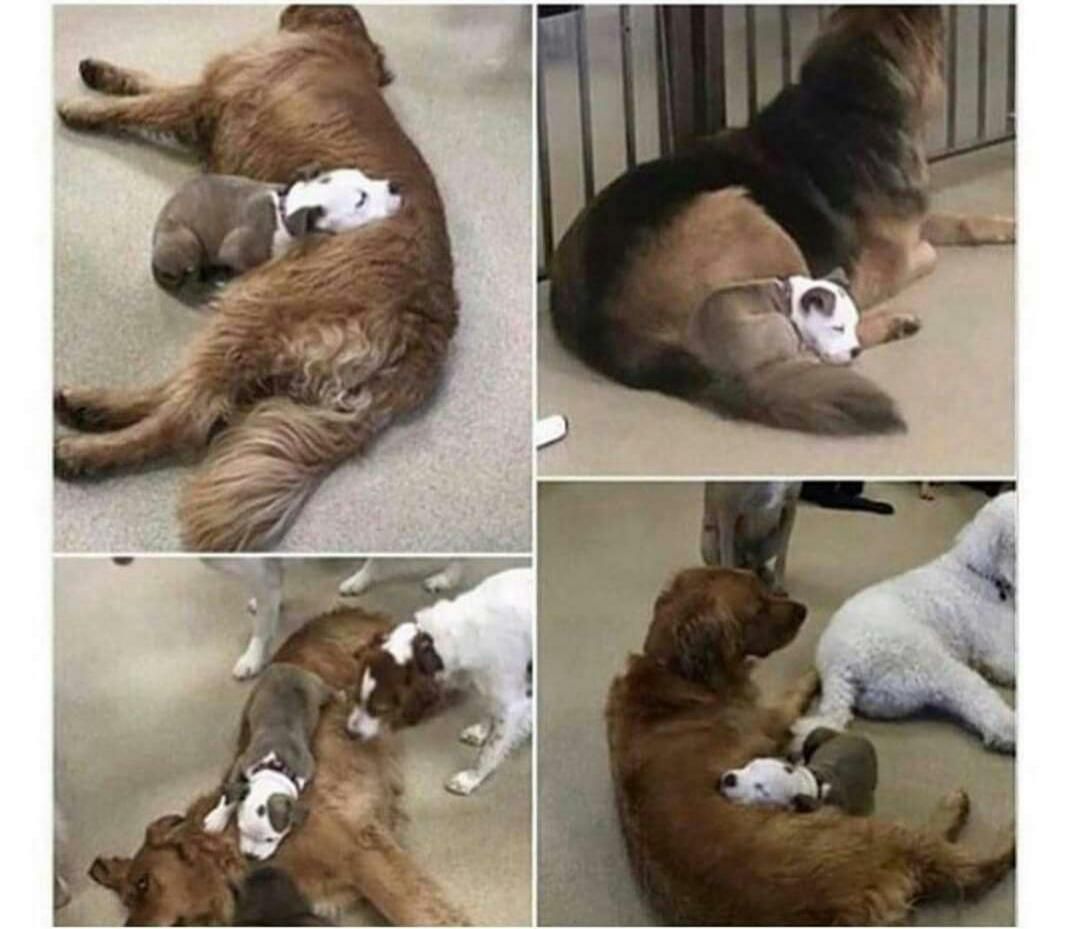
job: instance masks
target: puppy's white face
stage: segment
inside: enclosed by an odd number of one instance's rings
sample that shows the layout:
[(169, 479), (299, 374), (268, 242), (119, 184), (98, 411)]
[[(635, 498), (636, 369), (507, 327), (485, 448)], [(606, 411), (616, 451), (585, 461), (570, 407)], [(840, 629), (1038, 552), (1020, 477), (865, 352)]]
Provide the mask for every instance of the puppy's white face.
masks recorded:
[(798, 276), (788, 278), (791, 297), (790, 311), (792, 320), (803, 342), (825, 362), (833, 364), (848, 364), (861, 352), (856, 329), (859, 318), (858, 310), (847, 289), (832, 281)]
[(401, 206), (401, 196), (390, 181), (372, 179), (357, 169), (338, 169), (326, 172), (305, 183), (303, 191), (298, 191), (295, 198), (291, 195), (287, 204), (291, 210), (295, 202), (302, 206), (316, 206), (321, 208), (321, 213), (315, 223), (316, 230), (332, 233), (339, 233), (394, 215)]
[(719, 790), (728, 800), (741, 805), (756, 805), (782, 807), (792, 807), (796, 795), (807, 793), (808, 783), (805, 769), (775, 758), (758, 758), (741, 768), (725, 772), (718, 783)]
[(283, 782), (288, 779), (275, 772), (259, 771), (250, 780), (248, 793), (241, 802), (237, 811), (240, 850), (245, 856), (265, 861), (274, 854), (292, 826), (291, 818), (286, 822), (280, 824), (283, 828), (277, 829), (271, 821), (270, 802), (273, 795), (283, 793)]

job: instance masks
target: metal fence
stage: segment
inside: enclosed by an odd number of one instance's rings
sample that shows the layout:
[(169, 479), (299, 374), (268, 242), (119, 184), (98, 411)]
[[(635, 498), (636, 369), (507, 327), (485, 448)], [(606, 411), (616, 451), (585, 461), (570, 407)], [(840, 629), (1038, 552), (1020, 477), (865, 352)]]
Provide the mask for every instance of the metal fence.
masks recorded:
[[(538, 25), (537, 72), (541, 277), (558, 238), (595, 191), (636, 163), (678, 150), (691, 139), (730, 126), (740, 126), (797, 76), (798, 64), (830, 8), (825, 6), (613, 6), (542, 7)], [(946, 6), (945, 106), (939, 120), (929, 128), (928, 144), (932, 161), (1015, 138), (1015, 62), (1016, 6)]]

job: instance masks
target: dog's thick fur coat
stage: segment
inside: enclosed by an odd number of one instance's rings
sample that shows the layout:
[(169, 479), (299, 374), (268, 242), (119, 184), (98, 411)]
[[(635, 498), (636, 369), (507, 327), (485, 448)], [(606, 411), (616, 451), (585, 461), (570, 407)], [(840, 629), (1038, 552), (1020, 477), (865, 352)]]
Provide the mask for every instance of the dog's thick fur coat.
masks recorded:
[(61, 436), (55, 444), (56, 474), (71, 478), (139, 464), (165, 455), (198, 453), (215, 437), (205, 463), (183, 490), (179, 513), (184, 544), (196, 549), (221, 551), (267, 547), (282, 534), (319, 481), (337, 463), (364, 447), (387, 423), (424, 403), (438, 380), (457, 319), (451, 255), (442, 202), (428, 166), (383, 99), (380, 88), (390, 80), (380, 48), (371, 40), (359, 14), (349, 6), (291, 7), (282, 12), (278, 36), (211, 61), (198, 83), (168, 88), (141, 74), (88, 58), (79, 68), (86, 83), (114, 99), (62, 101), (59, 115), (72, 129), (163, 132), (198, 150), (210, 171), (276, 182), (310, 163), (361, 167), (406, 192), (403, 208), (376, 226), (307, 242), (227, 286), (214, 301), (216, 310), (168, 380), (144, 389), (60, 388), (54, 400), (57, 419), (85, 434)]
[(798, 82), (786, 88), (744, 128), (725, 131), (675, 155), (637, 166), (608, 185), (579, 215), (558, 246), (552, 264), (551, 312), (560, 341), (593, 367), (629, 386), (667, 392), (728, 414), (780, 427), (824, 433), (881, 433), (905, 428), (892, 399), (857, 372), (789, 351), (749, 367), (762, 314), (732, 313), (729, 296), (733, 286), (760, 279), (798, 275), (821, 277), (838, 266), (847, 272), (861, 316), (858, 331), (862, 349), (915, 333), (920, 322), (907, 313), (867, 310), (934, 266), (933, 244), (1013, 240), (1013, 220), (930, 216), (924, 134), (927, 119), (940, 95), (943, 22), (939, 7), (839, 7), (806, 55)]
[(928, 708), (944, 711), (976, 730), (987, 746), (1007, 753), (1015, 749), (1016, 728), (1015, 713), (989, 682), (1012, 687), (1016, 674), (1015, 623), (1016, 493), (1008, 492), (985, 504), (959, 535), (954, 546), (932, 562), (865, 589), (846, 601), (833, 616), (818, 642), (816, 664), (822, 679), (822, 701), (815, 715), (799, 722), (798, 731), (806, 732), (819, 724), (841, 729), (850, 722), (854, 709), (871, 717), (900, 718)]
[[(401, 818), (399, 802), (402, 791), (395, 738), (387, 737), (362, 745), (346, 736), (344, 704), (332, 703), (322, 714), (312, 744), (319, 772), (305, 793), (310, 808), (306, 821), (282, 842), (273, 862), (293, 879), (299, 892), (321, 910), (342, 910), (365, 898), (393, 925), (461, 925), (466, 917), (445, 899), (439, 887), (417, 867), (395, 838), (394, 831)], [(234, 893), (244, 879), (247, 866), (238, 849), (235, 823), (221, 834), (206, 833), (201, 822), (217, 802), (217, 790), (196, 798), (185, 814), (164, 816), (149, 824), (144, 842), (133, 858), (99, 858), (91, 865), (91, 877), (120, 895), (132, 925), (231, 924), (236, 903)], [(353, 652), (374, 635), (389, 628), (388, 619), (359, 609), (321, 615), (289, 638), (274, 657), (276, 661), (305, 668), (336, 689), (348, 688), (357, 672)], [(251, 733), (242, 728), (236, 755), (243, 753)]]
[(969, 897), (989, 888), (1013, 867), (1016, 843), (1010, 834), (990, 853), (978, 854), (953, 843), (968, 813), (968, 798), (960, 790), (945, 799), (926, 828), (914, 828), (870, 818), (854, 818), (827, 807), (812, 813), (737, 806), (718, 796), (714, 786), (724, 772), (761, 756), (778, 754), (785, 748), (792, 724), (812, 698), (818, 681), (813, 671), (798, 681), (777, 704), (763, 705), (749, 676), (748, 658), (765, 656), (793, 640), (807, 612), (801, 604), (770, 594), (750, 572), (695, 567), (680, 573), (658, 597), (643, 653), (631, 656), (626, 670), (611, 686), (607, 707), (608, 739), (617, 806), (635, 875), (654, 906), (667, 919), (678, 924), (785, 925), (876, 925), (900, 921), (914, 902), (927, 895), (952, 891)]

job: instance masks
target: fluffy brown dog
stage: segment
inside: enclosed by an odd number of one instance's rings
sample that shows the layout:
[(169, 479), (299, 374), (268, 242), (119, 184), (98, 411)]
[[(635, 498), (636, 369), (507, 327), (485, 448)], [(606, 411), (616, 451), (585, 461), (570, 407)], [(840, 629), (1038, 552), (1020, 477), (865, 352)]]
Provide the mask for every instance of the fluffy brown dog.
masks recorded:
[(90, 59), (79, 67), (88, 86), (124, 99), (67, 101), (58, 107), (62, 120), (73, 128), (164, 133), (197, 149), (210, 171), (278, 182), (309, 163), (356, 167), (392, 182), (404, 193), (404, 207), (384, 223), (305, 244), (229, 285), (216, 300), (216, 312), (185, 354), (175, 375), (147, 389), (61, 388), (55, 396), (56, 416), (67, 426), (95, 434), (59, 437), (54, 456), (57, 475), (72, 478), (139, 464), (160, 456), (201, 451), (218, 431), (205, 464), (183, 491), (179, 515), (185, 544), (206, 551), (265, 547), (284, 531), (319, 480), (338, 462), (360, 449), (391, 420), (418, 406), (433, 390), (458, 320), (452, 282), (452, 260), (441, 199), (428, 167), (382, 98), (380, 87), (390, 80), (380, 48), (370, 39), (361, 16), (351, 7), (291, 7), (283, 12), (277, 37), (212, 61), (198, 83), (168, 88), (144, 75)]
[(870, 818), (854, 818), (827, 808), (808, 814), (730, 804), (715, 792), (714, 784), (725, 770), (742, 766), (756, 756), (780, 754), (788, 739), (790, 726), (808, 704), (818, 684), (813, 672), (803, 677), (777, 705), (762, 705), (749, 675), (748, 658), (765, 656), (791, 642), (807, 613), (803, 605), (772, 595), (750, 572), (696, 567), (682, 572), (658, 598), (643, 654), (631, 656), (626, 672), (612, 684), (607, 707), (609, 746), (618, 809), (636, 876), (657, 909), (676, 923), (750, 925), (881, 924), (899, 921), (917, 898), (951, 890), (971, 897), (989, 887), (1014, 866), (1015, 842), (1011, 835), (988, 855), (977, 855), (953, 843), (968, 813), (968, 798), (960, 790), (945, 799), (926, 828), (913, 828)]
[[(397, 803), (402, 790), (393, 736), (358, 744), (345, 733), (345, 707), (335, 703), (324, 711), (313, 741), (318, 771), (306, 793), (310, 808), (306, 822), (285, 839), (271, 863), (289, 874), (301, 894), (321, 909), (343, 909), (365, 898), (393, 925), (458, 925), (466, 922), (462, 912), (446, 901), (437, 885), (417, 867), (398, 843), (393, 833), (400, 816)], [(130, 925), (231, 924), (247, 866), (239, 851), (235, 823), (219, 835), (202, 830), (202, 820), (217, 800), (217, 790), (197, 798), (184, 815), (163, 816), (148, 826), (143, 844), (132, 858), (96, 858), (89, 873), (95, 881), (117, 892), (128, 912)], [(348, 688), (357, 672), (352, 652), (390, 623), (383, 617), (352, 610), (320, 616), (287, 640), (274, 658), (319, 674), (332, 688)], [(241, 732), (237, 755), (244, 750), (249, 733)]]
[(839, 266), (847, 272), (861, 316), (858, 333), (862, 349), (916, 333), (920, 322), (910, 314), (869, 309), (935, 266), (935, 244), (1013, 241), (1012, 219), (931, 215), (924, 129), (941, 96), (943, 21), (940, 8), (838, 6), (805, 56), (798, 82), (787, 87), (743, 128), (725, 130), (680, 153), (636, 166), (607, 186), (578, 216), (558, 246), (552, 264), (551, 312), (556, 332), (565, 345), (593, 367), (629, 386), (666, 392), (732, 415), (786, 428), (833, 434), (892, 432), (905, 426), (890, 398), (853, 370), (786, 353), (748, 370), (745, 361), (755, 356), (755, 314), (742, 321), (724, 305), (723, 294), (735, 283), (800, 274), (822, 277)]

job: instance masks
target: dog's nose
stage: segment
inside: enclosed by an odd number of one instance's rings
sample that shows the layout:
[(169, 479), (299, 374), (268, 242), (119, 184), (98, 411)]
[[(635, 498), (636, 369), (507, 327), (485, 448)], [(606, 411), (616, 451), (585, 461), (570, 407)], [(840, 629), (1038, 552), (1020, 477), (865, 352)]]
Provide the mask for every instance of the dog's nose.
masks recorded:
[(851, 357), (852, 359), (856, 358), (860, 355), (862, 350), (861, 347), (856, 346), (851, 349)]
[(737, 783), (737, 776), (733, 773), (728, 772), (722, 777), (722, 785), (727, 788), (734, 788)]
[(796, 618), (798, 621), (802, 621), (807, 616), (807, 607), (803, 604), (794, 600), (793, 602)]
[(396, 195), (400, 193), (401, 188), (396, 182), (390, 181), (388, 185), (388, 192), (393, 195)]

